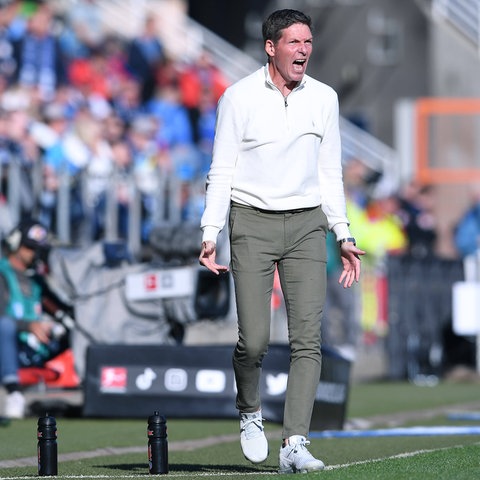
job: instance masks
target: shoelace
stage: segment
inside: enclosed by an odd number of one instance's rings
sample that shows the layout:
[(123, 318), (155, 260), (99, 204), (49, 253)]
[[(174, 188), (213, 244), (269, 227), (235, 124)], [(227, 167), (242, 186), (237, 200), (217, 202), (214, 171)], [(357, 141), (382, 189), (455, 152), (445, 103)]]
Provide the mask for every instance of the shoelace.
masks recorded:
[[(254, 438), (258, 436), (263, 432), (264, 428), (261, 422), (262, 420), (263, 419), (254, 418), (256, 419), (251, 419), (244, 421), (242, 431), (246, 432), (245, 433), (246, 438), (249, 439)], [(253, 428), (256, 427), (258, 428)]]
[(307, 454), (311, 456), (311, 455), (307, 448), (306, 447), (311, 444), (309, 440), (306, 440), (293, 445), (291, 450), (288, 454), (287, 456), (291, 455), (292, 453), (297, 454), (299, 450), (305, 450)]

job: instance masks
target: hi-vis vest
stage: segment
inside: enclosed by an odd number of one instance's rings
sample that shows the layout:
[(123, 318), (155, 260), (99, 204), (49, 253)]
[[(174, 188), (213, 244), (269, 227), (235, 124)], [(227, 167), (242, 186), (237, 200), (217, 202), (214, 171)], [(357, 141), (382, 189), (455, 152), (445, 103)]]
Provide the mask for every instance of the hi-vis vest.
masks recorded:
[(31, 296), (26, 296), (22, 291), (16, 273), (6, 258), (0, 259), (0, 274), (4, 276), (8, 285), (10, 298), (7, 307), (7, 314), (15, 319), (29, 321), (37, 321), (41, 319), (42, 308), (41, 305), (41, 288), (39, 284), (32, 280), (32, 285)]

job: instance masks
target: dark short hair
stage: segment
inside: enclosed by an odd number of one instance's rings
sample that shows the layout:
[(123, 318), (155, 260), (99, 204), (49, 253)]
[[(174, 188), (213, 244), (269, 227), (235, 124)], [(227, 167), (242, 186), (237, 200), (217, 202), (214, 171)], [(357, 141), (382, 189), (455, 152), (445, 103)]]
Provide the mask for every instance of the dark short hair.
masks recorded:
[(287, 9), (281, 9), (283, 10), (278, 10), (269, 15), (262, 25), (262, 32), (264, 44), (267, 40), (271, 40), (275, 45), (282, 36), (282, 31), (292, 25), (301, 23), (307, 25), (312, 31), (312, 21), (309, 16), (297, 10)]

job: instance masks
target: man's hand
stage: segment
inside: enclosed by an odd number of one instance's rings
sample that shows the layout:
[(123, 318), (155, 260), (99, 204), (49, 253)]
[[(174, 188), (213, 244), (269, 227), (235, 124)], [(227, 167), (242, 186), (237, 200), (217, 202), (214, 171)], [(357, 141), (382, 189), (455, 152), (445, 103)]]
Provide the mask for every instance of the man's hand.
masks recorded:
[(220, 265), (216, 263), (216, 244), (211, 241), (207, 241), (202, 243), (201, 252), (199, 258), (199, 262), (209, 270), (217, 275), (227, 272), (229, 270), (228, 266)]
[(34, 334), (41, 343), (47, 344), (50, 340), (50, 334), (54, 323), (47, 321), (35, 321), (33, 322), (29, 322), (29, 331)]
[(360, 278), (361, 268), (361, 262), (359, 256), (365, 254), (366, 252), (357, 248), (351, 241), (342, 243), (340, 252), (343, 269), (339, 279), (339, 283), (343, 284), (344, 288), (350, 288), (354, 281), (358, 282)]

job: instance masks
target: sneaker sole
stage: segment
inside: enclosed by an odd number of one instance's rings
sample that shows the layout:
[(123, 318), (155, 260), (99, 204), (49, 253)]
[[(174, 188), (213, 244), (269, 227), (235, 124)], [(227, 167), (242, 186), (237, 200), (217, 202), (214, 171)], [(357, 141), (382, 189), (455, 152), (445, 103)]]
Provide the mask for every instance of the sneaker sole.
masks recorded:
[(257, 460), (256, 459), (254, 460), (250, 458), (245, 455), (244, 454), (245, 459), (246, 459), (253, 464), (258, 464), (262, 463), (266, 461), (268, 457), (268, 452), (267, 455), (265, 458)]
[(265, 462), (267, 459), (269, 454), (269, 450), (267, 450), (266, 454), (263, 458), (253, 459), (248, 457), (243, 450), (243, 446), (242, 448), (242, 452), (245, 458), (245, 459), (254, 464), (259, 464)]
[[(263, 434), (263, 438), (265, 443), (260, 442), (264, 444), (255, 449), (255, 453), (260, 453), (259, 450), (261, 451), (264, 449), (261, 447), (266, 447), (266, 452), (264, 456), (260, 457), (256, 457), (250, 458), (245, 452), (245, 451), (248, 447), (247, 446), (248, 441), (243, 436), (243, 432), (241, 435), (240, 443), (243, 455), (250, 462), (254, 464), (257, 464), (265, 462), (268, 457), (269, 453), (269, 449), (268, 442), (265, 436)], [(245, 444), (245, 449), (244, 446), (244, 442)], [(250, 448), (252, 448), (251, 445)]]
[(311, 474), (320, 473), (323, 471), (323, 467), (322, 469), (309, 470), (305, 470), (307, 469), (293, 471), (292, 469), (288, 470), (278, 470), (278, 474)]
[(278, 472), (280, 474), (297, 474), (318, 473), (322, 472), (324, 470), (325, 466), (324, 465), (320, 467), (307, 468), (301, 469), (299, 470), (291, 468), (285, 469), (279, 469)]

